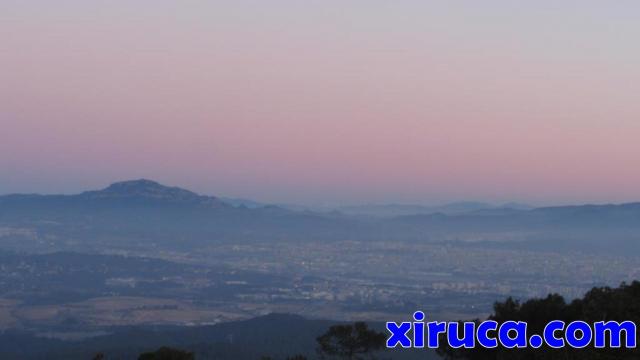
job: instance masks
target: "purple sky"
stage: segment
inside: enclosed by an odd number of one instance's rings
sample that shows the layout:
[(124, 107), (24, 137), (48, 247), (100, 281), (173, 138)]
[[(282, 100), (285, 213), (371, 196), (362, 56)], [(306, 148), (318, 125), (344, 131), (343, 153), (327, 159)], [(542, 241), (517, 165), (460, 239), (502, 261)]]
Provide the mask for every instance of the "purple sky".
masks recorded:
[(246, 197), (264, 201), (315, 203), (407, 202), (434, 203), (457, 200), (520, 201), (541, 204), (640, 201), (640, 26), (640, 1), (401, 1), (245, 1), (79, 0), (43, 1), (3, 0), (0, 5), (0, 193), (24, 192), (67, 193), (102, 187), (113, 181), (144, 177), (210, 194)]

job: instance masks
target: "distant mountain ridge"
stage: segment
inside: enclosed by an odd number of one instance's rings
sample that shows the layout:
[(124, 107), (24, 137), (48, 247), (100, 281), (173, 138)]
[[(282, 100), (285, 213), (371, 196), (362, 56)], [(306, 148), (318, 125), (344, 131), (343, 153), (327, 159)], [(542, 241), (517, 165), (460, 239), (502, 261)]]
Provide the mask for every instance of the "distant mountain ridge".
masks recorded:
[(270, 204), (261, 203), (259, 202), (247, 199), (239, 198), (235, 198), (221, 197), (220, 200), (225, 203), (231, 205), (235, 207), (244, 207), (252, 209), (270, 206)]
[(337, 233), (345, 234), (352, 231), (353, 223), (325, 215), (293, 212), (273, 205), (253, 209), (232, 206), (213, 196), (205, 196), (177, 187), (171, 187), (146, 179), (116, 182), (102, 190), (88, 191), (74, 195), (23, 195), (17, 194), (0, 196), (0, 226), (25, 228), (60, 239), (74, 238), (87, 243), (96, 242), (132, 246), (144, 246), (148, 243), (160, 244), (180, 248), (209, 242), (224, 241), (325, 238), (334, 238)]
[(176, 203), (185, 203), (209, 205), (223, 206), (224, 202), (213, 196), (204, 196), (182, 188), (166, 186), (154, 181), (146, 179), (115, 182), (103, 190), (82, 192), (79, 196), (88, 199), (133, 199), (133, 198), (171, 202)]
[(497, 205), (481, 202), (457, 202), (440, 205), (432, 206), (409, 204), (376, 204), (368, 205), (346, 206), (338, 208), (337, 211), (350, 215), (355, 215), (381, 217), (393, 217), (409, 215), (424, 215), (440, 213), (447, 215), (455, 215), (484, 210), (503, 210), (507, 209), (520, 210), (528, 210), (534, 208), (528, 205), (516, 203), (509, 203), (502, 205)]
[[(529, 243), (551, 249), (565, 244), (567, 249), (603, 249), (607, 251), (623, 251), (639, 248), (640, 240), (640, 204), (563, 206), (536, 208), (487, 207), (482, 203), (460, 203), (446, 206), (438, 211), (427, 208), (398, 209), (393, 206), (380, 206), (385, 212), (390, 207), (393, 212), (409, 211), (407, 215), (362, 216), (362, 212), (315, 212), (307, 210), (299, 211), (272, 205), (250, 207), (244, 204), (229, 204), (217, 197), (201, 195), (178, 187), (166, 186), (151, 180), (141, 179), (115, 183), (101, 190), (84, 192), (76, 195), (0, 195), (0, 229), (23, 229), (4, 231), (9, 234), (25, 233), (34, 234), (35, 240), (27, 241), (14, 235), (0, 235), (1, 244), (7, 244), (10, 238), (14, 247), (42, 248), (43, 244), (57, 250), (77, 250), (59, 244), (75, 244), (100, 248), (143, 248), (147, 246), (189, 249), (221, 241), (296, 241), (370, 240), (387, 241), (492, 241)], [(42, 238), (55, 239), (43, 242)]]
[(125, 181), (114, 183), (102, 190), (85, 192), (80, 195), (92, 197), (104, 197), (113, 196), (120, 197), (135, 196), (174, 199), (191, 199), (201, 197), (198, 194), (178, 187), (169, 187), (148, 179), (141, 179), (137, 180)]

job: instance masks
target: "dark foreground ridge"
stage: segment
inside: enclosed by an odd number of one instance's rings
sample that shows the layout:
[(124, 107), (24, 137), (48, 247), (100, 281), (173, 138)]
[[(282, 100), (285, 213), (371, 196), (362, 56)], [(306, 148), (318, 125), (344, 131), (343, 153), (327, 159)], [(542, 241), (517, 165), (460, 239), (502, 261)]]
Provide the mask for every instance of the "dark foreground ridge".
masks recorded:
[[(258, 360), (263, 358), (282, 359), (296, 355), (302, 355), (309, 358), (316, 358), (319, 345), (319, 337), (324, 334), (323, 340), (330, 353), (335, 336), (340, 337), (351, 325), (340, 325), (335, 329), (336, 322), (323, 320), (309, 320), (299, 316), (283, 314), (272, 314), (250, 320), (226, 323), (212, 326), (186, 327), (137, 327), (113, 329), (113, 334), (71, 342), (36, 337), (32, 334), (13, 332), (6, 332), (0, 335), (0, 358), (4, 360), (40, 360), (48, 359), (87, 360), (95, 358), (97, 354), (101, 354), (103, 360), (122, 359), (137, 359), (140, 354), (154, 352), (160, 348), (167, 347), (193, 353), (196, 360)], [(401, 359), (422, 359), (437, 358), (434, 352), (414, 351), (398, 354)], [(366, 353), (374, 350), (383, 344), (384, 336), (382, 332), (383, 324), (373, 324), (381, 337), (373, 340), (377, 345), (372, 347), (367, 343)], [(363, 346), (354, 348), (362, 352)], [(339, 354), (342, 348), (337, 348)]]

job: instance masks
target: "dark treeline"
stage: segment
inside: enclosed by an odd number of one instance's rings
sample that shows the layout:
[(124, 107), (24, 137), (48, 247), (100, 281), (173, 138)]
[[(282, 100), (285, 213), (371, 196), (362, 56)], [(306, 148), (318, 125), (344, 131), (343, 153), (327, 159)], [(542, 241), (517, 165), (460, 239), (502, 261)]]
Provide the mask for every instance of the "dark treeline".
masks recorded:
[[(561, 295), (551, 294), (542, 299), (532, 299), (524, 302), (520, 302), (510, 298), (503, 302), (497, 302), (494, 306), (494, 314), (487, 319), (500, 323), (511, 320), (518, 321), (526, 321), (528, 325), (527, 334), (542, 334), (545, 326), (548, 322), (555, 320), (561, 320), (568, 324), (573, 321), (580, 320), (590, 323), (601, 321), (634, 321), (637, 325), (640, 321), (640, 282), (636, 281), (630, 284), (623, 283), (619, 288), (602, 287), (594, 288), (585, 294), (583, 298), (567, 302)], [(582, 349), (569, 348), (555, 349), (544, 346), (538, 349), (529, 348), (519, 349), (507, 349), (500, 347), (493, 349), (478, 347), (471, 349), (454, 349), (447, 347), (440, 348), (438, 353), (446, 359), (490, 360), (513, 359), (574, 359), (578, 360), (603, 359), (640, 359), (640, 349), (617, 349), (609, 348), (597, 349), (591, 345)], [(446, 345), (446, 340), (439, 343)]]

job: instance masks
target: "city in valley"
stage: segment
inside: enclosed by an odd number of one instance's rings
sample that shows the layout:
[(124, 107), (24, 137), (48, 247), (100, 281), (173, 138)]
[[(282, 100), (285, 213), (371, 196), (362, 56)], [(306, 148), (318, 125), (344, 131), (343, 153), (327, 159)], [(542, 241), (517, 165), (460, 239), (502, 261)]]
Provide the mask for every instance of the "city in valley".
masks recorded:
[[(490, 312), (495, 301), (511, 296), (521, 299), (540, 297), (556, 292), (570, 299), (580, 297), (593, 286), (614, 285), (640, 277), (640, 262), (639, 258), (616, 254), (604, 255), (579, 251), (557, 252), (511, 248), (494, 244), (466, 242), (350, 241), (301, 241), (258, 243), (215, 243), (190, 252), (156, 249), (108, 249), (102, 253), (81, 254), (66, 247), (64, 252), (49, 252), (29, 255), (7, 250), (0, 253), (0, 328), (21, 328), (60, 338), (71, 338), (103, 333), (113, 327), (133, 325), (204, 325), (246, 319), (271, 313), (290, 313), (318, 319), (382, 321), (405, 318), (418, 308), (429, 313), (430, 318), (452, 320), (484, 317)], [(30, 237), (28, 231), (5, 231), (5, 239), (38, 242), (41, 237)], [(48, 247), (56, 247), (56, 239), (48, 239)]]

